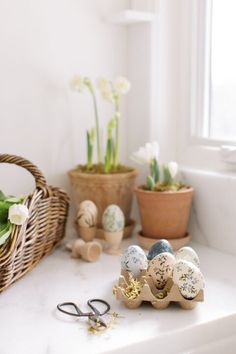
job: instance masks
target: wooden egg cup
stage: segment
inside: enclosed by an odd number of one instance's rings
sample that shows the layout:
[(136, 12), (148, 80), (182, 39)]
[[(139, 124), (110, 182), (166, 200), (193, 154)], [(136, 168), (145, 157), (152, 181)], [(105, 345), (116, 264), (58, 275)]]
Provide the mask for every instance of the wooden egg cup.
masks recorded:
[(78, 231), (81, 238), (86, 242), (93, 241), (93, 239), (94, 239), (96, 235), (97, 229), (96, 227), (82, 227), (78, 225)]
[(75, 258), (81, 258), (86, 261), (90, 262), (94, 262), (98, 260), (102, 252), (102, 248), (101, 244), (95, 241), (87, 242), (87, 243), (82, 240), (82, 239), (78, 239), (71, 242), (67, 245), (67, 249), (71, 251), (72, 251), (72, 257)]
[(105, 253), (112, 255), (120, 255), (121, 253), (121, 251), (119, 247), (123, 237), (123, 230), (114, 232), (109, 232), (104, 230), (104, 238), (108, 245), (108, 247), (109, 248), (105, 249)]
[[(164, 309), (168, 307), (171, 302), (178, 302), (183, 309), (192, 309), (196, 306), (198, 302), (204, 301), (204, 293), (201, 289), (195, 298), (191, 299), (187, 299), (182, 296), (177, 285), (173, 283), (173, 279), (169, 278), (164, 288), (160, 290), (156, 288), (152, 279), (144, 269), (138, 279), (143, 286), (141, 291), (139, 295), (136, 299), (130, 299), (126, 296), (125, 291), (126, 288), (129, 284), (129, 272), (122, 270), (119, 280), (118, 286), (115, 292), (117, 300), (123, 301), (126, 307), (132, 309), (138, 308), (142, 303), (144, 301), (152, 302), (151, 303), (154, 308), (160, 309)], [(159, 297), (166, 293), (166, 296), (162, 298)]]

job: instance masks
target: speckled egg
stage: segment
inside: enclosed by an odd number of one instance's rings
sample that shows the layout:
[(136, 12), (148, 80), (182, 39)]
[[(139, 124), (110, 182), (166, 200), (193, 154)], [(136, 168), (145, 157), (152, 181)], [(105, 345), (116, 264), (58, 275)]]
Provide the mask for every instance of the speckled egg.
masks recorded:
[(174, 255), (168, 252), (164, 252), (164, 253), (159, 254), (150, 261), (149, 264), (148, 268), (147, 273), (152, 279), (155, 285), (158, 289), (163, 289), (167, 282), (168, 278), (172, 276), (174, 265), (176, 261)]
[(105, 210), (103, 214), (102, 221), (103, 227), (105, 231), (112, 232), (120, 231), (124, 229), (125, 221), (124, 215), (122, 211), (119, 206), (115, 205), (109, 205)]
[(89, 200), (86, 200), (80, 203), (77, 215), (77, 221), (80, 227), (94, 227), (97, 223), (98, 211), (96, 206), (93, 202)]
[(127, 248), (124, 252), (121, 259), (121, 267), (122, 269), (132, 273), (132, 275), (136, 278), (140, 275), (141, 271), (147, 269), (148, 265), (148, 261), (145, 253), (142, 248), (138, 247), (140, 246), (133, 245)]
[(190, 262), (197, 266), (198, 268), (200, 267), (200, 263), (199, 258), (197, 254), (194, 250), (193, 248), (189, 247), (184, 247), (180, 249), (175, 253), (176, 259), (177, 261), (181, 260), (185, 260)]
[(168, 241), (164, 239), (157, 241), (150, 249), (147, 256), (148, 260), (152, 260), (155, 256), (164, 252), (168, 252), (172, 254), (174, 254), (172, 247)]
[(181, 261), (176, 262), (173, 272), (173, 281), (179, 288), (180, 292), (183, 296), (184, 297), (188, 299), (192, 299), (196, 297), (200, 290), (204, 288), (204, 279), (202, 274), (198, 267), (196, 267), (193, 263), (183, 260), (179, 260)]

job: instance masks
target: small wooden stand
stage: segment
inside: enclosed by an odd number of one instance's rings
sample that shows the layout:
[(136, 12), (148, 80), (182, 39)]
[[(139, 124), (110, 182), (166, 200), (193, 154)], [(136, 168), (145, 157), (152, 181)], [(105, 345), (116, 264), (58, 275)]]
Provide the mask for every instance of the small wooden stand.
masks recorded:
[(115, 292), (117, 300), (123, 301), (126, 306), (131, 309), (137, 308), (141, 305), (143, 301), (151, 302), (152, 306), (157, 309), (164, 309), (168, 307), (171, 302), (178, 302), (183, 309), (192, 309), (196, 306), (198, 302), (204, 301), (204, 293), (202, 289), (195, 298), (190, 300), (183, 297), (179, 290), (178, 285), (174, 284), (171, 278), (169, 278), (165, 287), (160, 290), (156, 288), (152, 279), (152, 278), (147, 275), (146, 271), (142, 271), (142, 272), (138, 280), (143, 286), (141, 291), (138, 297), (134, 299), (130, 299), (126, 296), (125, 291), (126, 287), (129, 286), (129, 273), (123, 270), (122, 270), (117, 288), (116, 288)]

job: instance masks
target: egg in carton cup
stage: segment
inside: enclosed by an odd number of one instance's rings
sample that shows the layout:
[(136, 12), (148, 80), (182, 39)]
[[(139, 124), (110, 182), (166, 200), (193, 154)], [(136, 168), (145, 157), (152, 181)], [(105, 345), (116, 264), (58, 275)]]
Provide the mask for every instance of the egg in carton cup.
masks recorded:
[[(204, 301), (204, 292), (202, 288), (194, 299), (187, 299), (181, 295), (178, 285), (174, 284), (172, 278), (169, 278), (164, 288), (162, 289), (157, 289), (151, 277), (147, 275), (147, 271), (143, 270), (140, 278), (136, 280), (131, 276), (129, 272), (122, 270), (119, 280), (118, 286), (114, 288), (114, 292), (117, 300), (123, 301), (126, 307), (132, 309), (138, 308), (142, 303), (143, 301), (151, 303), (154, 308), (159, 309), (164, 309), (168, 307), (171, 302), (178, 302), (183, 309), (191, 309), (195, 308), (198, 302)], [(129, 297), (130, 291), (130, 287), (132, 287), (132, 283), (134, 280), (136, 283), (136, 289), (138, 282), (137, 296)], [(134, 286), (135, 289), (135, 283)]]
[(194, 250), (189, 247), (180, 250), (174, 254), (171, 249), (166, 250), (166, 242), (163, 242), (164, 248), (160, 247), (162, 244), (157, 245), (157, 247), (151, 250), (147, 257), (139, 246), (130, 246), (124, 253), (121, 260), (121, 273), (118, 285), (113, 289), (117, 299), (123, 301), (128, 308), (137, 308), (145, 301), (151, 302), (154, 308), (161, 309), (167, 308), (171, 302), (178, 302), (183, 309), (193, 309), (198, 303), (204, 301), (204, 280), (199, 268), (199, 260)]

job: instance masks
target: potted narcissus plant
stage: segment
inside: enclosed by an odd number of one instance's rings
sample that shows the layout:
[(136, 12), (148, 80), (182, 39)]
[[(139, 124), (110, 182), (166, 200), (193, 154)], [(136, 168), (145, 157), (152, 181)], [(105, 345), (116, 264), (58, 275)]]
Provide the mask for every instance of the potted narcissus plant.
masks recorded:
[[(134, 168), (121, 164), (119, 157), (119, 142), (120, 109), (119, 105), (121, 96), (126, 94), (130, 89), (130, 83), (125, 77), (119, 77), (113, 82), (104, 78), (97, 79), (97, 89), (102, 97), (113, 105), (114, 109), (113, 116), (107, 121), (106, 142), (104, 148), (101, 139), (101, 134), (96, 92), (95, 86), (89, 78), (76, 75), (70, 82), (71, 89), (78, 92), (88, 91), (91, 96), (94, 109), (95, 127), (87, 131), (87, 163), (79, 165), (69, 171), (69, 176), (72, 186), (77, 207), (78, 208), (80, 203), (84, 200), (90, 200), (94, 202), (98, 209), (98, 236), (101, 236), (102, 220), (102, 216), (105, 209), (111, 204), (116, 204), (121, 208), (125, 216), (125, 230), (124, 235), (127, 236), (131, 233), (134, 223), (130, 218), (134, 185), (137, 172)], [(93, 157), (96, 148), (97, 160)]]
[(178, 166), (176, 162), (172, 161), (159, 167), (158, 161), (159, 153), (159, 147), (157, 142), (153, 143), (148, 143), (132, 155), (132, 159), (137, 162), (143, 164), (145, 163), (149, 165), (150, 169), (150, 173), (146, 178), (146, 184), (140, 186), (135, 189), (141, 220), (142, 228), (142, 236), (157, 239), (176, 239), (184, 238), (187, 234), (187, 228), (192, 200), (193, 188), (178, 181), (176, 181), (176, 177), (178, 170)]

